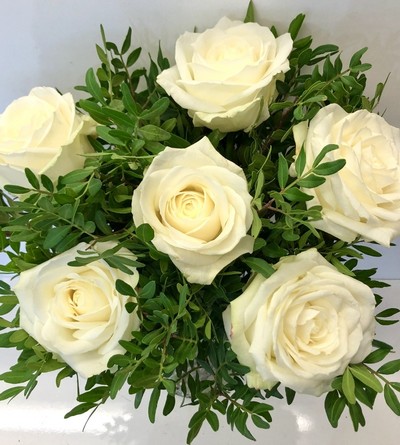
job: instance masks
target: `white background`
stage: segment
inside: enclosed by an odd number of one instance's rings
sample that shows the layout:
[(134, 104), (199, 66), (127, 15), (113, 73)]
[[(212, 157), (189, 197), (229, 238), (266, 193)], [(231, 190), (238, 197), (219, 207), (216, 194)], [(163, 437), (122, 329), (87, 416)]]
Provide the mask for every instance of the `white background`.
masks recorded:
[[(147, 51), (155, 56), (160, 39), (166, 55), (172, 59), (174, 42), (179, 34), (196, 26), (200, 30), (214, 25), (221, 16), (226, 15), (232, 18), (244, 18), (248, 0), (0, 0), (0, 112), (14, 99), (28, 93), (33, 86), (53, 86), (64, 92), (73, 91), (74, 86), (82, 83), (87, 69), (98, 64), (94, 43), (100, 43), (99, 24), (104, 24), (108, 39), (120, 43), (130, 25), (133, 29), (137, 45), (144, 47), (142, 65), (147, 65)], [(292, 18), (300, 12), (307, 13), (302, 36), (313, 33), (315, 45), (334, 42), (342, 48), (344, 60), (364, 45), (370, 48), (363, 60), (373, 64), (373, 69), (368, 73), (369, 81), (368, 93), (373, 93), (375, 84), (391, 73), (379, 111), (387, 110), (384, 117), (393, 125), (400, 126), (400, 34), (399, 30), (400, 0), (254, 0), (258, 22), (267, 25), (275, 24), (280, 32), (284, 32)], [(61, 416), (73, 406), (73, 384), (58, 392), (49, 378), (28, 403), (18, 399), (9, 405), (0, 402), (0, 441), (1, 445), (32, 444), (53, 444), (56, 436), (59, 444), (110, 444), (143, 445), (165, 440), (173, 445), (184, 443), (188, 412), (178, 411), (164, 419), (160, 415), (156, 425), (151, 427), (146, 419), (145, 409), (132, 415), (130, 400), (123, 397), (100, 413), (89, 425), (87, 433), (78, 433), (85, 419), (63, 421)], [(301, 398), (292, 408), (278, 408), (271, 431), (257, 433), (258, 443), (322, 445), (341, 443), (346, 445), (382, 443), (397, 444), (399, 422), (381, 402), (366, 428), (357, 435), (352, 434), (349, 419), (343, 419), (340, 430), (331, 430), (323, 415), (322, 400), (305, 398)], [(379, 266), (379, 277), (400, 279), (400, 247), (386, 251), (382, 259), (368, 261), (367, 265)], [(225, 429), (217, 435), (202, 434), (196, 444), (245, 444), (250, 443)], [(0, 351), (0, 372), (14, 359), (12, 351)], [(400, 346), (398, 327), (388, 330), (389, 340)], [(393, 305), (400, 289), (398, 285), (391, 292), (391, 301)]]

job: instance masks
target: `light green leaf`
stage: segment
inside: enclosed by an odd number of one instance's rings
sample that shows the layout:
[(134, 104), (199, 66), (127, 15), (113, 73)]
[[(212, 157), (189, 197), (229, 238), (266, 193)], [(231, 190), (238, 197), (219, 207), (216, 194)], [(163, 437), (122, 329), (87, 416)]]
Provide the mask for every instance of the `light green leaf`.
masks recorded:
[(354, 379), (348, 367), (346, 369), (343, 375), (342, 384), (342, 389), (345, 396), (347, 400), (350, 404), (354, 404), (356, 403), (355, 390), (355, 384)]
[(162, 141), (166, 140), (170, 138), (170, 133), (155, 125), (150, 124), (142, 127), (138, 130), (138, 134), (144, 139), (150, 141)]
[(354, 377), (378, 393), (383, 391), (383, 388), (379, 380), (362, 364), (352, 365), (349, 368)]

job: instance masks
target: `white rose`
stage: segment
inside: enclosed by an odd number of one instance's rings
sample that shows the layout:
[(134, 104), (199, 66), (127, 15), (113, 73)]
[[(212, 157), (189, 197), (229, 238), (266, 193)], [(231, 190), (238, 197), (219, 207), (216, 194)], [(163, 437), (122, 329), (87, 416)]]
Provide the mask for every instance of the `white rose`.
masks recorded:
[(255, 23), (244, 23), (223, 17), (215, 27), (202, 33), (185, 33), (176, 41), (175, 56), (176, 66), (163, 71), (156, 80), (178, 104), (188, 110), (195, 126), (203, 126), (225, 132), (243, 130), (247, 131), (269, 118), (268, 107), (276, 94), (276, 78), (280, 79), (289, 68), (288, 57), (292, 49), (292, 39), (288, 33), (276, 38), (268, 28)]
[(76, 169), (82, 168), (85, 160), (83, 154), (94, 151), (86, 136), (94, 133), (95, 123), (87, 116), (77, 114), (71, 93), (60, 95), (55, 89), (47, 87), (38, 87), (31, 90), (28, 96), (21, 97), (10, 104), (0, 116), (0, 187), (3, 188), (5, 184), (12, 184), (24, 186), (29, 186), (23, 170), (28, 167), (36, 174), (45, 174), (55, 181), (58, 177)]
[(234, 300), (223, 314), (225, 328), (233, 350), (237, 355), (239, 362), (249, 367), (251, 371), (246, 376), (248, 386), (261, 389), (272, 388), (278, 381), (298, 392), (317, 395), (330, 390), (330, 384), (333, 378), (343, 373), (348, 364), (361, 362), (370, 352), (374, 333), (375, 322), (373, 313), (375, 305), (374, 295), (369, 287), (355, 279), (340, 273), (318, 253), (315, 248), (295, 256), (290, 256), (283, 259), (276, 265), (277, 271), (267, 279), (258, 274), (240, 296)]
[(391, 126), (379, 115), (362, 110), (349, 114), (335, 103), (321, 109), (308, 125), (304, 122), (294, 127), (297, 154), (303, 144), (307, 159), (306, 169), (310, 168), (315, 158), (326, 144), (337, 144), (340, 148), (327, 154), (323, 162), (342, 158), (346, 160), (346, 166), (336, 174), (326, 177), (326, 182), (317, 188), (304, 190), (315, 197), (307, 202), (308, 206), (322, 205), (322, 220), (315, 222), (316, 227), (344, 241), (351, 242), (359, 235), (366, 240), (371, 240), (388, 247), (392, 239), (400, 234), (400, 129)]
[(242, 254), (252, 251), (254, 241), (252, 237), (246, 234), (252, 223), (252, 214), (250, 205), (252, 198), (248, 192), (247, 183), (242, 169), (219, 154), (214, 148), (208, 139), (205, 137), (186, 149), (167, 148), (154, 158), (138, 188), (134, 191), (132, 205), (133, 220), (136, 226), (146, 222), (153, 228), (155, 235), (152, 242), (158, 250), (169, 255), (172, 261), (185, 276), (190, 283), (210, 284), (220, 270)]
[[(107, 369), (107, 362), (115, 354), (124, 353), (124, 349), (119, 344), (120, 339), (129, 339), (131, 331), (139, 329), (140, 322), (136, 312), (128, 313), (125, 308), (128, 298), (118, 293), (115, 288), (116, 279), (120, 279), (135, 288), (138, 282), (138, 273), (136, 269), (129, 275), (111, 267), (103, 260), (97, 260), (89, 264), (77, 267), (67, 265), (78, 256), (78, 250), (95, 250), (85, 243), (80, 243), (75, 247), (31, 269), (22, 272), (18, 282), (13, 288), (20, 304), (20, 326), (47, 350), (53, 353), (64, 361), (80, 375), (85, 378), (98, 374)], [(100, 252), (115, 246), (115, 243), (100, 243), (95, 246), (96, 251)], [(134, 259), (133, 254), (126, 249), (120, 249), (118, 254)]]

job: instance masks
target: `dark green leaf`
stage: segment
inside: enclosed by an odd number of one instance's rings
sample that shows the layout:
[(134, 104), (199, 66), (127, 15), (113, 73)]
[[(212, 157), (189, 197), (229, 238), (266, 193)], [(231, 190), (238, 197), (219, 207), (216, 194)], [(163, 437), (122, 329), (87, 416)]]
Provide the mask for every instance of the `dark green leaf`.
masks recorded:
[(170, 102), (169, 98), (163, 97), (156, 101), (149, 110), (143, 112), (140, 116), (141, 119), (145, 120), (149, 120), (155, 117), (161, 116), (168, 108), (170, 103)]
[(154, 231), (150, 225), (146, 224), (141, 224), (141, 225), (137, 227), (135, 232), (138, 238), (142, 241), (146, 243), (150, 242), (154, 237)]
[(141, 53), (141, 48), (136, 48), (130, 53), (127, 59), (127, 66), (130, 67), (135, 64), (139, 57)]
[(10, 388), (9, 388), (5, 390), (0, 393), (0, 401), (8, 399), (13, 398), (22, 392), (26, 388), (23, 386), (18, 386)]
[(61, 183), (65, 185), (72, 184), (79, 182), (80, 182), (90, 176), (93, 172), (94, 168), (90, 167), (86, 167), (86, 168), (78, 170), (71, 171), (61, 178)]
[(122, 55), (126, 53), (129, 50), (131, 43), (132, 30), (129, 26), (127, 34), (122, 45), (121, 49), (121, 53)]
[(43, 243), (43, 247), (46, 249), (51, 249), (55, 247), (59, 243), (71, 232), (71, 226), (59, 226), (61, 227), (56, 227), (49, 230), (45, 239)]
[(84, 403), (80, 404), (75, 407), (66, 414), (65, 414), (64, 418), (68, 418), (74, 416), (82, 414), (96, 407), (97, 405), (93, 403)]
[(160, 390), (158, 387), (154, 388), (150, 397), (148, 409), (148, 416), (151, 423), (154, 423), (155, 421), (156, 412), (158, 403), (160, 396)]
[(244, 23), (253, 22), (255, 22), (255, 16), (254, 9), (254, 5), (252, 0), (250, 0), (248, 6), (244, 20)]
[(288, 179), (288, 165), (287, 161), (284, 156), (280, 153), (279, 152), (278, 165), (278, 174), (277, 172), (279, 186), (282, 190), (286, 186)]
[(298, 181), (297, 184), (299, 187), (308, 188), (315, 188), (323, 184), (326, 180), (324, 177), (318, 176), (313, 174), (309, 174), (304, 178)]
[(293, 187), (288, 189), (282, 194), (290, 201), (297, 201), (302, 202), (307, 201), (313, 199), (313, 196), (307, 194), (299, 190), (298, 188)]
[(345, 166), (346, 162), (344, 159), (338, 159), (338, 160), (322, 163), (319, 164), (314, 170), (314, 174), (324, 176), (335, 174)]
[(86, 75), (85, 80), (88, 91), (94, 99), (95, 99), (99, 102), (105, 105), (106, 104), (101, 88), (96, 79), (95, 74), (93, 68), (91, 68), (87, 71)]
[(247, 258), (243, 259), (243, 262), (249, 266), (254, 272), (259, 273), (265, 277), (266, 278), (267, 278), (272, 275), (275, 271), (275, 270), (272, 265), (271, 265), (266, 261), (260, 258), (252, 257)]
[(334, 150), (338, 149), (338, 145), (334, 144), (327, 144), (316, 157), (312, 165), (313, 168), (317, 166), (329, 152)]
[(398, 359), (386, 363), (380, 367), (377, 371), (378, 373), (387, 375), (388, 374), (393, 374), (399, 371), (400, 371), (400, 359)]
[(120, 294), (128, 296), (135, 296), (136, 294), (135, 290), (128, 284), (125, 282), (119, 279), (117, 279), (116, 284), (116, 289)]
[(25, 175), (29, 183), (31, 184), (34, 189), (40, 189), (40, 186), (39, 181), (33, 171), (28, 168), (25, 168)]
[(4, 189), (10, 193), (15, 195), (29, 193), (30, 191), (31, 190), (25, 187), (14, 185), (10, 185), (8, 184), (4, 186)]
[(300, 14), (296, 16), (290, 24), (288, 30), (290, 34), (292, 39), (295, 40), (302, 25), (305, 18), (305, 16), (304, 14)]
[(356, 52), (351, 58), (349, 64), (349, 65), (351, 68), (357, 66), (355, 65), (359, 65), (361, 61), (361, 59), (364, 54), (368, 49), (369, 48), (365, 47)]
[(400, 416), (400, 404), (399, 400), (397, 396), (389, 384), (385, 384), (384, 391), (384, 396), (386, 403), (391, 410), (398, 416)]

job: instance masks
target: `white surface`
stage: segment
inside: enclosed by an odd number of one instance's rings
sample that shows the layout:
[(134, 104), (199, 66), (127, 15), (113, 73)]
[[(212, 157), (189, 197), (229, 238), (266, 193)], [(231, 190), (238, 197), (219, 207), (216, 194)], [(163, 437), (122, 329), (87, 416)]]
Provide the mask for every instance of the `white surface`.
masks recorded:
[[(128, 394), (119, 394), (116, 400), (109, 402), (97, 411), (88, 423), (85, 432), (81, 431), (87, 418), (87, 414), (66, 420), (62, 418), (75, 404), (75, 383), (72, 379), (62, 384), (61, 390), (56, 388), (54, 382), (55, 373), (43, 377), (28, 401), (20, 395), (10, 403), (0, 402), (0, 441), (1, 445), (104, 445), (152, 445), (157, 442), (162, 443), (166, 440), (169, 445), (181, 445), (185, 443), (189, 419), (195, 410), (191, 407), (177, 408), (167, 417), (162, 416), (162, 401), (154, 426), (147, 418), (147, 404), (145, 398), (137, 412), (133, 407), (133, 402)], [(326, 418), (323, 406), (324, 396), (319, 398), (297, 395), (293, 404), (289, 406), (282, 402), (271, 399), (271, 404), (275, 407), (270, 431), (251, 428), (259, 444), (284, 445), (335, 445), (339, 443), (345, 445), (371, 445), (376, 444), (397, 445), (399, 441), (400, 420), (387, 408), (380, 394), (372, 412), (368, 408), (364, 409), (367, 425), (356, 434), (347, 415), (343, 415), (337, 430), (331, 428)], [(203, 428), (194, 444), (203, 445), (244, 445), (252, 443), (236, 432), (232, 432), (221, 418), (221, 429), (215, 434), (207, 425)], [(400, 326), (383, 327), (377, 326), (377, 339), (391, 343), (397, 352), (391, 359), (400, 358)], [(398, 304), (398, 296), (400, 292), (400, 281), (392, 281), (392, 287), (380, 290), (380, 294), (384, 296), (384, 308)], [(4, 372), (15, 361), (16, 355), (14, 350), (1, 350), (0, 372)], [(400, 372), (395, 376), (390, 376), (390, 380), (400, 381)], [(0, 382), (0, 391), (4, 390), (5, 385)]]

